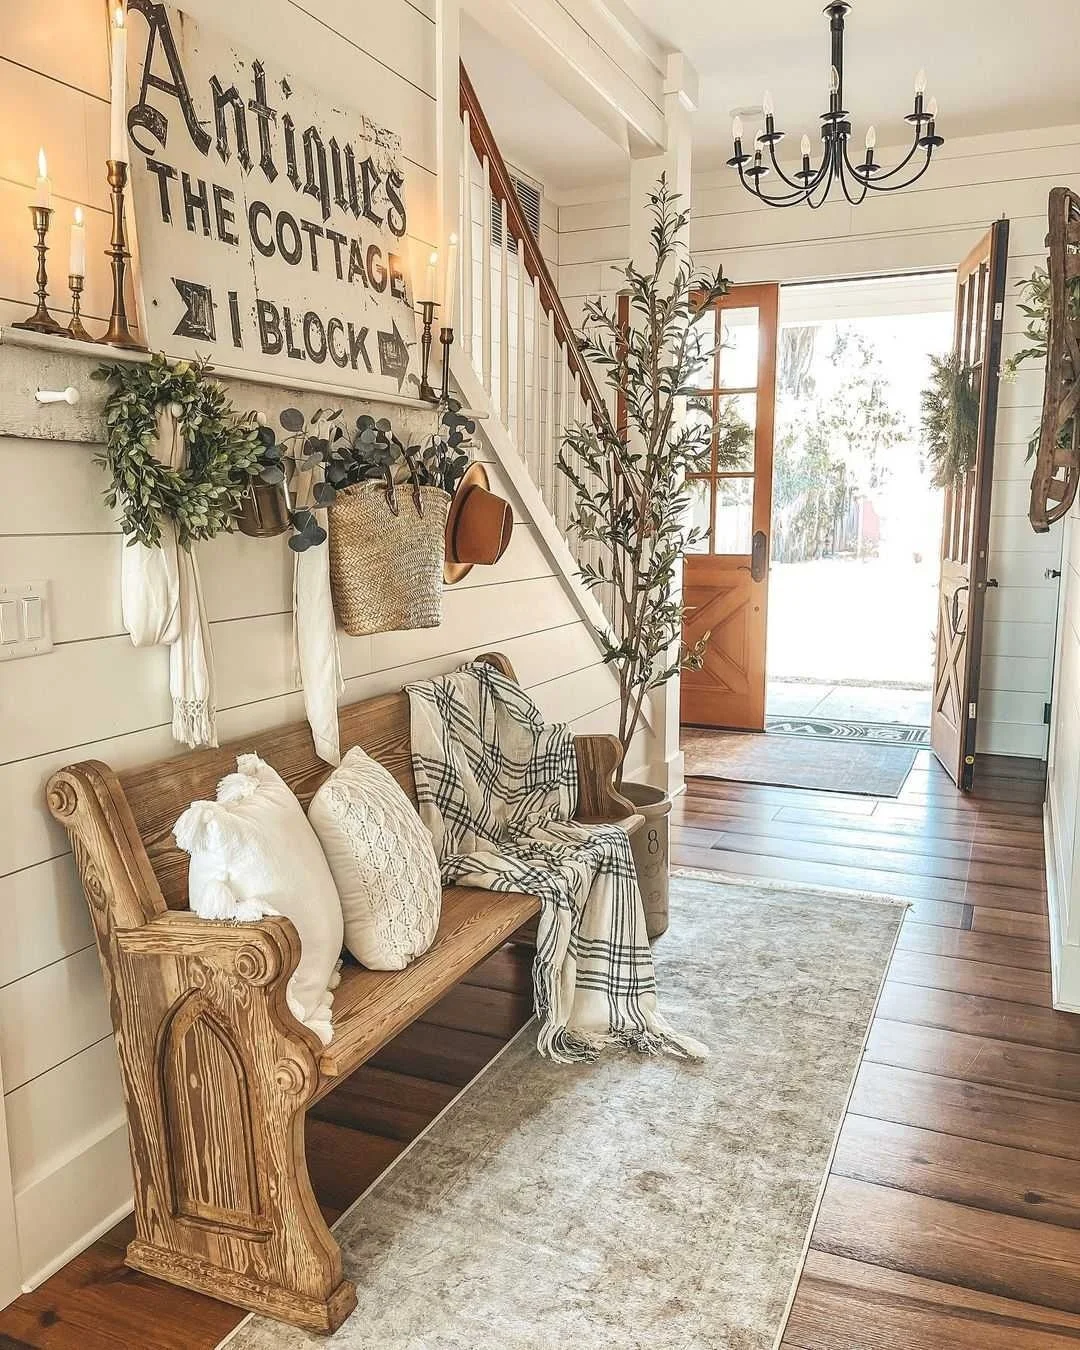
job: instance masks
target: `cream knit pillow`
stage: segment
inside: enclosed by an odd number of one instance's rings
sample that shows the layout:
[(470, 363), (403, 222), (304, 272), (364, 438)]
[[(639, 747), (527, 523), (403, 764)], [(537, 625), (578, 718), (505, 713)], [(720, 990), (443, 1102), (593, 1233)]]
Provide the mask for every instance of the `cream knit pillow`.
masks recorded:
[(350, 750), (314, 796), (307, 816), (321, 843), (337, 887), (344, 917), (345, 946), (362, 965), (375, 970), (400, 970), (428, 949), (435, 937), (441, 913), (441, 879), (432, 839), (411, 802), (389, 772), (358, 747)]

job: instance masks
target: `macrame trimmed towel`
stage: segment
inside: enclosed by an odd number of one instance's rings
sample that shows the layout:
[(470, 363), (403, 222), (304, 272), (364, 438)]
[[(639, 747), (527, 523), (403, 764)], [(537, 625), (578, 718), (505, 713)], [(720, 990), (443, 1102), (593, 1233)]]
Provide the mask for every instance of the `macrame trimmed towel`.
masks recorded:
[[(160, 548), (125, 541), (122, 557), (122, 611), (124, 624), (135, 646), (170, 645), (170, 687), (173, 704), (172, 732), (175, 739), (191, 747), (217, 746), (214, 663), (210, 635), (196, 559), (192, 550), (180, 547), (172, 520), (160, 520)], [(159, 410), (156, 458), (165, 465), (182, 469), (186, 463), (187, 447), (178, 421), (170, 407)]]
[(708, 1052), (701, 1043), (673, 1030), (658, 1011), (654, 970), (628, 837), (618, 825), (584, 825), (571, 820), (577, 803), (577, 769), (573, 735), (567, 726), (545, 726), (539, 711), (523, 689), (479, 661), (443, 678), (406, 687), (410, 698), (412, 755), (419, 810), (435, 841), (444, 883), (538, 895), (541, 905), (533, 978), (540, 1053), (564, 1063), (595, 1059), (605, 1045), (616, 1043), (641, 1051), (704, 1058)]
[[(307, 716), (316, 753), (325, 762), (336, 767), (341, 761), (338, 710), (338, 701), (344, 687), (330, 579), (328, 542), (295, 553), (293, 600), (294, 671), (297, 687), (302, 688)], [(322, 480), (322, 468), (296, 471), (292, 483), (293, 501), (301, 503), (312, 501), (315, 486)]]

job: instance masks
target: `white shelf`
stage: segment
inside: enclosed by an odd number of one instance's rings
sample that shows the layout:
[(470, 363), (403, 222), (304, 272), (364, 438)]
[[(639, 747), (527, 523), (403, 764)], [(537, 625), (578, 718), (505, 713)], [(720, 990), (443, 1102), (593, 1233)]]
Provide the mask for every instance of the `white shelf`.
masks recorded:
[[(414, 410), (436, 412), (439, 406), (428, 401), (352, 385), (320, 382), (244, 370), (215, 363), (211, 368), (214, 374), (224, 379), (242, 381), (287, 390), (388, 405)], [(150, 353), (129, 350), (101, 343), (79, 341), (62, 336), (42, 334), (8, 325), (0, 328), (0, 346), (37, 349), (64, 356), (83, 356), (97, 363), (115, 361), (147, 362)], [(462, 409), (462, 414), (473, 419), (485, 419), (489, 414), (478, 410)]]

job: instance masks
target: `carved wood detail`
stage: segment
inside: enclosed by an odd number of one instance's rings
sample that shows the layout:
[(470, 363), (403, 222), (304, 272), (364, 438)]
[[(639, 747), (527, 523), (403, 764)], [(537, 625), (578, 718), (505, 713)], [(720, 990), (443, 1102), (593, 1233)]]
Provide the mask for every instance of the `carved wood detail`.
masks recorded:
[(1068, 513), (1080, 485), (1080, 322), (1070, 314), (1070, 294), (1080, 281), (1080, 196), (1064, 186), (1050, 192), (1048, 215), (1049, 231), (1047, 239), (1051, 304), (1044, 401), (1035, 468), (1032, 479), (1029, 519), (1036, 532), (1045, 532)]
[[(271, 1234), (261, 1199), (254, 1137), (249, 1071), (244, 1053), (204, 993), (194, 991), (181, 998), (163, 1024), (157, 1052), (172, 1214), (178, 1218), (206, 1222), (244, 1237), (263, 1238)], [(219, 1152), (231, 1159), (229, 1167), (214, 1166)]]
[[(403, 972), (372, 972), (347, 962), (334, 1004), (335, 1039), (328, 1048), (294, 1019), (286, 1003), (286, 986), (300, 958), (299, 936), (281, 915), (244, 925), (203, 920), (186, 909), (187, 867), (171, 836), (171, 825), (194, 798), (208, 796), (242, 751), (254, 751), (273, 764), (305, 804), (330, 770), (316, 757), (307, 724), (296, 724), (214, 750), (201, 750), (119, 776), (98, 761), (78, 764), (55, 773), (47, 788), (48, 807), (68, 831), (94, 925), (125, 1090), (134, 1181), (136, 1236), (125, 1257), (132, 1268), (319, 1332), (333, 1331), (355, 1306), (355, 1288), (343, 1277), (340, 1252), (316, 1205), (303, 1152), (306, 1108), (422, 1013), (465, 974), (537, 914), (537, 898), (455, 888), (444, 891), (444, 919), (433, 948)], [(391, 771), (415, 801), (409, 750), (408, 698), (399, 692), (340, 709), (342, 749), (360, 744)], [(620, 749), (614, 737), (579, 737), (580, 819), (624, 819), (633, 809), (611, 787)], [(488, 659), (512, 679), (511, 663), (494, 655)]]

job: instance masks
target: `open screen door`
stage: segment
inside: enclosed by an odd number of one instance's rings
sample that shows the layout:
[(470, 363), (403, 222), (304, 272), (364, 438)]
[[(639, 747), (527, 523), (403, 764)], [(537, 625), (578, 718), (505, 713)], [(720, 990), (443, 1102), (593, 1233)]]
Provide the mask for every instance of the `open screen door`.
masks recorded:
[(684, 641), (691, 648), (707, 636), (702, 670), (684, 670), (681, 681), (681, 719), (684, 724), (752, 730), (764, 730), (766, 678), (765, 652), (771, 516), (778, 297), (777, 284), (735, 286), (701, 322), (712, 324), (716, 355), (697, 380), (713, 426), (712, 460), (708, 473), (692, 477), (693, 523), (705, 536), (687, 558), (684, 571)]
[(931, 732), (931, 749), (961, 790), (971, 789), (974, 773), (983, 623), (986, 588), (998, 584), (987, 576), (994, 444), (997, 412), (1009, 231), (1008, 220), (997, 221), (958, 269), (954, 351), (971, 371), (980, 406), (976, 457), (973, 468), (945, 493)]

